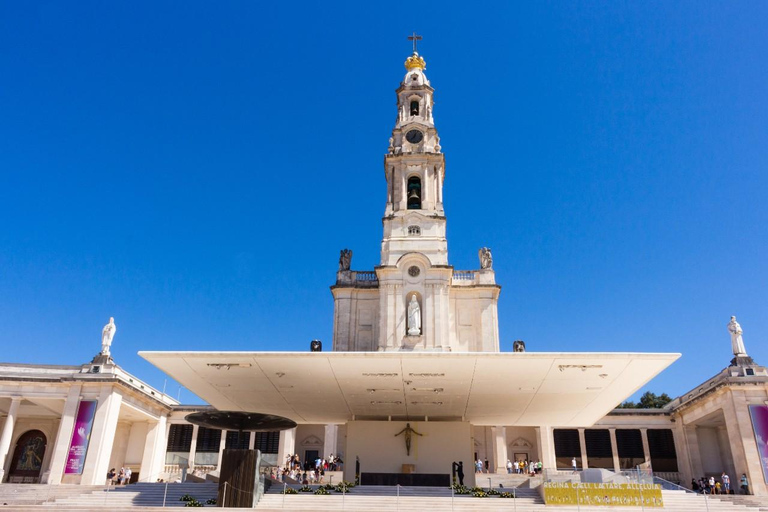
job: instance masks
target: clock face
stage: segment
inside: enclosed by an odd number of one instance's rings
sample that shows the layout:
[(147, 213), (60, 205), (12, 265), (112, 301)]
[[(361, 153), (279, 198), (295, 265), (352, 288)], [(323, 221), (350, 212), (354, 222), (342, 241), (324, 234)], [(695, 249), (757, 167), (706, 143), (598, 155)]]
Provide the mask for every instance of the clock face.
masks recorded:
[(409, 131), (406, 134), (406, 140), (411, 143), (415, 144), (421, 142), (423, 138), (423, 133), (418, 130), (414, 129)]

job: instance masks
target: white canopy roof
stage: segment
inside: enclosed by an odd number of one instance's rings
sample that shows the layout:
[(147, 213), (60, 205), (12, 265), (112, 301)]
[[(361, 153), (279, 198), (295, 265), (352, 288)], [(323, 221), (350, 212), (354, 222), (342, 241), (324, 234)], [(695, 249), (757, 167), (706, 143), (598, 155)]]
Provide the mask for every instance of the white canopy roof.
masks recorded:
[(240, 410), (280, 415), (301, 423), (343, 423), (353, 419), (397, 419), (464, 420), (476, 425), (498, 425), (580, 427), (590, 426), (681, 356), (669, 353), (456, 353), (434, 352), (144, 352), (140, 355), (219, 410)]

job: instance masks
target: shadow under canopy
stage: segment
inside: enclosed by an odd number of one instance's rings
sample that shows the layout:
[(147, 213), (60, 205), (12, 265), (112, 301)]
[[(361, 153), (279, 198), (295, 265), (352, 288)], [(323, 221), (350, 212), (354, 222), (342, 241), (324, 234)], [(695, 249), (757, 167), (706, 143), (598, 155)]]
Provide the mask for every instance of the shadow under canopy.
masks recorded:
[(214, 429), (228, 430), (244, 432), (265, 432), (285, 430), (295, 428), (297, 423), (287, 418), (274, 415), (240, 411), (206, 411), (194, 413), (187, 415), (185, 419), (189, 422), (196, 425)]

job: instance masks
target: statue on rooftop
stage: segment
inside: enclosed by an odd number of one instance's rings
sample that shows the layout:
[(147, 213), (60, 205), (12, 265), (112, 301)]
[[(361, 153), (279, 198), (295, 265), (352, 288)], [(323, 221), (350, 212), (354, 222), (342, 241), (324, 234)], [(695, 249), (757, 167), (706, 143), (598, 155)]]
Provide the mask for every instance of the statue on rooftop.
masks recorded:
[(113, 317), (110, 317), (109, 323), (105, 325), (102, 331), (102, 346), (101, 355), (110, 356), (110, 347), (112, 343), (117, 328)]
[(493, 260), (491, 251), (489, 247), (484, 247), (479, 250), (479, 254), (480, 264), (481, 269), (492, 269)]
[(731, 337), (732, 349), (734, 355), (738, 357), (741, 356), (747, 356), (745, 347), (742, 336), (743, 332), (741, 326), (736, 320), (736, 316), (731, 316), (730, 322), (728, 323), (727, 327)]
[(351, 269), (352, 250), (346, 249), (347, 248), (340, 250), (339, 267), (339, 271), (347, 271)]
[(410, 336), (417, 336), (421, 334), (421, 315), (420, 308), (415, 292), (411, 297), (407, 310), (407, 334)]

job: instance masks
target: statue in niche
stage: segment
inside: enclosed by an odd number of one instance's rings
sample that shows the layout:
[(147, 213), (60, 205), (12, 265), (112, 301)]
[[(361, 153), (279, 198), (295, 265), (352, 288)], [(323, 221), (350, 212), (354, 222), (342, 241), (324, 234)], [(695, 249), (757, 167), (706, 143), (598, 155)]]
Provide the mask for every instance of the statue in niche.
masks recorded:
[(513, 342), (513, 352), (517, 352), (520, 353), (525, 352), (526, 348), (525, 347), (525, 342), (521, 340), (517, 340)]
[(417, 336), (421, 334), (421, 313), (419, 304), (415, 292), (411, 297), (407, 310), (407, 334), (410, 336)]
[(102, 331), (102, 346), (101, 355), (110, 356), (110, 347), (112, 343), (114, 336), (116, 332), (116, 325), (113, 317), (110, 317), (109, 323), (105, 325)]
[(732, 349), (734, 356), (747, 356), (745, 347), (742, 336), (743, 332), (741, 326), (736, 320), (736, 316), (731, 316), (730, 322), (728, 323), (727, 327), (731, 337)]
[(479, 256), (481, 269), (492, 269), (493, 260), (491, 251), (489, 247), (484, 247), (479, 250)]
[(346, 248), (340, 251), (339, 266), (339, 271), (346, 271), (350, 270), (351, 264), (352, 254), (352, 250), (346, 249)]
[(413, 434), (420, 436), (424, 435), (419, 433), (412, 428), (408, 422), (405, 428), (395, 435), (395, 437), (404, 434), (405, 444), (406, 444), (407, 456), (409, 456), (411, 447), (412, 435)]

